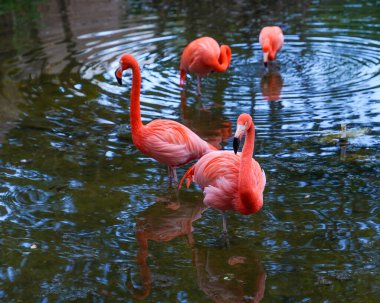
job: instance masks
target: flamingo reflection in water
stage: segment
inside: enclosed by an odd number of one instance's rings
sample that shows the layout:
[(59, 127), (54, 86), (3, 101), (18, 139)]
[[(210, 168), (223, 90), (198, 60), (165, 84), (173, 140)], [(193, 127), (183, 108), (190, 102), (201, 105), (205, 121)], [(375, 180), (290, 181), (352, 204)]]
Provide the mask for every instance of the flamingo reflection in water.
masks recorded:
[(150, 294), (152, 285), (152, 275), (147, 261), (149, 240), (157, 242), (168, 242), (180, 236), (186, 236), (187, 241), (187, 245), (192, 246), (194, 243), (192, 232), (193, 230), (192, 223), (201, 217), (202, 213), (206, 208), (201, 201), (197, 202), (191, 201), (191, 203), (180, 202), (177, 193), (160, 196), (158, 202), (147, 209), (138, 216), (136, 224), (136, 238), (138, 245), (137, 261), (139, 268), (142, 287), (135, 287), (130, 276), (128, 279), (127, 286), (133, 297), (136, 299), (142, 300)]
[(200, 218), (206, 208), (201, 201), (180, 201), (177, 194), (160, 196), (158, 203), (150, 207), (139, 215), (136, 222), (136, 238), (138, 245), (137, 262), (140, 274), (141, 287), (136, 287), (132, 281), (130, 270), (128, 274), (127, 287), (134, 299), (143, 300), (150, 295), (152, 288), (152, 274), (147, 261), (149, 240), (157, 242), (168, 242), (180, 236), (185, 236), (187, 244), (192, 252), (192, 259), (196, 272), (198, 286), (205, 294), (215, 302), (259, 302), (264, 297), (266, 273), (259, 257), (253, 252), (240, 245), (236, 245), (227, 249), (216, 248), (196, 246), (192, 233), (193, 228), (192, 223)]
[(248, 302), (258, 303), (263, 299), (265, 291), (266, 272), (259, 257), (253, 252), (244, 247), (238, 245), (234, 245), (224, 249), (208, 247), (198, 248), (200, 247), (193, 248), (193, 262), (197, 272), (197, 281), (200, 289), (214, 302), (222, 303), (225, 302), (233, 303)]
[(195, 104), (187, 105), (186, 91), (181, 91), (181, 103), (179, 108), (182, 122), (196, 133), (203, 139), (216, 148), (221, 149), (222, 145), (227, 144), (227, 140), (232, 136), (232, 124), (227, 118), (223, 116), (223, 106), (214, 105), (212, 109), (208, 109), (202, 106), (200, 98)]
[(260, 84), (261, 88), (261, 92), (263, 96), (264, 100), (271, 101), (276, 101), (281, 99), (281, 93), (283, 86), (283, 79), (280, 73), (276, 71), (270, 71), (266, 73), (265, 73), (261, 79), (261, 83)]

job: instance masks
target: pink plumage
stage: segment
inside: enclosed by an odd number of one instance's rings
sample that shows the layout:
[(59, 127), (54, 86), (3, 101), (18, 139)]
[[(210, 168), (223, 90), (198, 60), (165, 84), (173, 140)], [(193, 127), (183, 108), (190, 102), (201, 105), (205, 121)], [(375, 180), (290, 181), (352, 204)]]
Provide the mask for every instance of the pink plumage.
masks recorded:
[(175, 121), (170, 120), (156, 119), (145, 125), (141, 121), (140, 102), (141, 74), (138, 63), (134, 57), (129, 54), (124, 54), (120, 60), (120, 67), (115, 71), (115, 75), (119, 84), (122, 84), (122, 72), (127, 69), (132, 68), (132, 85), (130, 107), (130, 113), (132, 137), (133, 142), (138, 149), (145, 154), (168, 166), (169, 172), (169, 180), (173, 179), (177, 183), (176, 168), (198, 158), (207, 153), (217, 149), (203, 140), (187, 127)]
[(262, 29), (259, 36), (259, 41), (262, 48), (263, 54), (263, 59), (265, 66), (269, 60), (270, 61), (275, 60), (277, 52), (282, 48), (284, 42), (284, 38), (283, 33), (280, 27), (276, 26), (267, 26)]
[(181, 181), (180, 187), (185, 178), (188, 178), (186, 183), (188, 187), (192, 180), (199, 185), (204, 193), (204, 202), (207, 206), (218, 209), (222, 211), (231, 210), (236, 211), (242, 214), (250, 214), (258, 212), (263, 207), (263, 193), (266, 182), (265, 174), (256, 160), (252, 158), (254, 146), (254, 125), (251, 116), (247, 114), (243, 114), (239, 116), (237, 124), (237, 130), (235, 134), (235, 140), (239, 140), (245, 131), (247, 133), (246, 140), (242, 153), (235, 154), (231, 151), (215, 151), (205, 155), (187, 171)]
[(185, 48), (181, 56), (180, 69), (180, 86), (185, 85), (186, 73), (193, 73), (197, 75), (198, 89), (198, 94), (201, 94), (200, 88), (201, 82), (201, 78), (212, 72), (224, 72), (229, 67), (231, 60), (231, 50), (229, 46), (225, 45), (220, 46), (212, 37), (201, 37), (189, 43)]

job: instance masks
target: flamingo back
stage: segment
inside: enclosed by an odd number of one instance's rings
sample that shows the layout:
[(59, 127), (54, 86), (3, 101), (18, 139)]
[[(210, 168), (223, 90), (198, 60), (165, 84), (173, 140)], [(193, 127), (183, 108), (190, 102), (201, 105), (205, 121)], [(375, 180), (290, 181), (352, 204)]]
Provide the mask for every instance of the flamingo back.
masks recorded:
[(177, 167), (185, 164), (193, 160), (198, 159), (207, 153), (217, 149), (205, 141), (185, 126), (175, 121), (158, 119), (152, 121), (145, 126), (138, 135), (133, 137), (134, 144), (144, 153), (160, 162), (172, 167)]
[(180, 69), (197, 74), (201, 76), (204, 76), (213, 71), (214, 62), (218, 61), (220, 54), (220, 47), (216, 41), (212, 38), (208, 37), (203, 37), (193, 41), (186, 46), (183, 52), (181, 59)]

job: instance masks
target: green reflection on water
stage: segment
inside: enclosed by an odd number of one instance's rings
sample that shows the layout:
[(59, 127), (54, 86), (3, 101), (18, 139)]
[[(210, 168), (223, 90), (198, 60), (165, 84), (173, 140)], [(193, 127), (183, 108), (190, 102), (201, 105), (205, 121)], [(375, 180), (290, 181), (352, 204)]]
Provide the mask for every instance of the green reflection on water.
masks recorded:
[[(89, 302), (133, 302), (140, 294), (149, 302), (205, 302), (226, 300), (230, 302), (263, 298), (261, 302), (377, 302), (379, 295), (379, 193), (378, 108), (379, 85), (374, 85), (338, 98), (332, 88), (327, 100), (322, 97), (302, 102), (315, 88), (305, 75), (302, 83), (308, 90), (299, 97), (293, 75), (285, 70), (295, 67), (283, 61), (294, 46), (292, 41), (306, 43), (308, 37), (325, 39), (340, 36), (374, 40), (378, 39), (376, 1), (355, 5), (348, 1), (343, 3), (277, 2), (204, 2), (198, 7), (192, 2), (110, 2), (96, 1), (90, 6), (85, 2), (51, 1), (2, 1), (0, 8), (3, 38), (0, 48), (0, 103), (1, 107), (0, 192), (0, 301), (9, 302)], [(182, 190), (178, 196), (167, 188), (166, 168), (141, 154), (132, 145), (129, 129), (120, 137), (119, 128), (129, 124), (128, 99), (130, 80), (123, 89), (116, 87), (111, 70), (120, 53), (134, 50), (144, 62), (142, 99), (145, 120), (170, 115), (213, 141), (224, 140), (221, 145), (230, 148), (229, 138), (238, 113), (243, 109), (255, 114), (257, 127), (256, 156), (266, 171), (268, 179), (263, 212), (251, 217), (228, 214), (232, 246), (226, 249), (220, 236), (221, 217), (215, 210), (205, 210), (200, 218), (192, 220), (204, 196), (198, 189)], [(212, 34), (220, 41), (235, 45), (235, 63), (228, 73), (207, 77), (204, 98), (197, 100), (192, 91), (195, 81), (192, 77), (184, 99), (177, 88), (178, 57), (186, 41), (203, 34)], [(263, 23), (281, 22), (290, 37), (288, 50), (284, 49), (278, 63), (279, 70), (269, 74), (262, 73), (257, 59), (257, 34)], [(337, 143), (320, 139), (338, 129), (342, 120), (348, 120), (353, 129), (369, 129), (348, 144), (344, 158)], [(352, 110), (349, 106), (344, 115), (332, 105), (345, 102), (349, 105), (351, 99), (365, 101)], [(315, 40), (300, 51), (301, 56), (319, 55), (311, 46), (319, 44)], [(265, 103), (258, 98), (271, 88), (270, 97), (280, 101)], [(145, 247), (140, 237), (144, 232), (162, 236), (158, 239), (152, 236)], [(379, 46), (372, 42), (370, 52), (379, 52)], [(158, 41), (138, 44), (153, 37)], [(112, 32), (120, 29), (127, 30), (119, 34)], [(303, 65), (295, 65), (302, 72)], [(173, 35), (172, 39), (158, 40)]]

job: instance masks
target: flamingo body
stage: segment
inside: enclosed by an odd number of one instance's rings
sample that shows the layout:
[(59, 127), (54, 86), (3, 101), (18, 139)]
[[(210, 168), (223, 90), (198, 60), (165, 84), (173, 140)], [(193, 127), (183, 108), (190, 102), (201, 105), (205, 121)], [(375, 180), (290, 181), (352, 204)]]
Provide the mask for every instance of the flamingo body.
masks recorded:
[(212, 72), (224, 72), (229, 67), (231, 60), (231, 50), (229, 46), (225, 45), (220, 46), (213, 38), (207, 37), (201, 37), (189, 43), (185, 48), (181, 56), (180, 69), (180, 86), (184, 86), (187, 73), (193, 73), (197, 75), (198, 81), (198, 92), (200, 95), (200, 84), (201, 78)]
[(198, 159), (203, 155), (213, 150), (217, 149), (202, 139), (187, 127), (175, 121), (160, 119), (156, 119), (147, 124), (132, 135), (133, 144), (143, 153), (170, 167), (178, 167), (188, 163), (189, 162)]
[(120, 85), (122, 82), (122, 72), (127, 69), (132, 68), (132, 85), (130, 107), (130, 113), (132, 137), (133, 142), (138, 149), (145, 154), (168, 166), (170, 179), (173, 178), (177, 183), (176, 168), (200, 157), (208, 152), (216, 150), (216, 148), (209, 144), (185, 126), (175, 121), (170, 120), (156, 119), (145, 125), (141, 121), (140, 102), (141, 75), (138, 63), (134, 57), (129, 54), (124, 54), (120, 60), (120, 66), (114, 73)]
[(267, 26), (269, 27), (264, 27), (261, 31), (259, 37), (259, 41), (262, 48), (263, 54), (263, 59), (265, 66), (269, 60), (270, 61), (275, 60), (277, 52), (282, 48), (284, 42), (284, 38), (283, 33), (280, 27), (276, 26)]
[[(263, 202), (263, 193), (266, 181), (265, 174), (258, 163), (252, 157), (254, 145), (254, 128), (252, 118), (247, 114), (243, 114), (239, 116), (240, 126), (239, 131), (244, 126), (247, 130), (247, 138), (242, 153), (235, 154), (231, 151), (215, 151), (207, 154), (200, 158), (198, 162), (189, 169), (181, 180), (180, 187), (185, 177), (187, 177), (187, 187), (192, 180), (199, 185), (204, 193), (204, 202), (207, 206), (221, 210), (221, 211), (232, 210), (246, 215), (258, 212), (262, 208)], [(242, 135), (236, 131), (235, 139)]]

